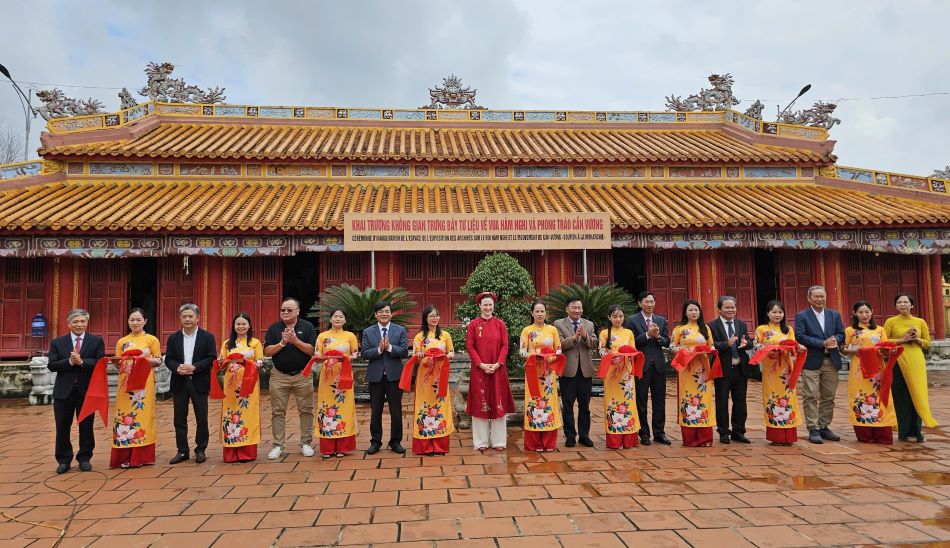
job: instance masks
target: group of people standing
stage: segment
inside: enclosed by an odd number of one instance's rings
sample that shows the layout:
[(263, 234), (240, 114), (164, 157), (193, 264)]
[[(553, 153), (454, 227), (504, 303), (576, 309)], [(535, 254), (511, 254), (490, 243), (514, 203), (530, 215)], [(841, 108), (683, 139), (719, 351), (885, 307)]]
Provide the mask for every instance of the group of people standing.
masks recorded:
[[(546, 305), (539, 300), (531, 304), (531, 323), (521, 330), (519, 353), (525, 359), (524, 450), (554, 451), (562, 427), (566, 446), (592, 446), (590, 405), (593, 376), (604, 378), (604, 434), (608, 449), (672, 443), (665, 431), (666, 368), (676, 369), (678, 421), (684, 446), (711, 446), (715, 427), (721, 443), (751, 443), (746, 434), (748, 381), (761, 369), (766, 440), (781, 445), (795, 444), (803, 418), (812, 444), (841, 439), (830, 429), (842, 356), (850, 359), (848, 409), (859, 441), (892, 444), (894, 425), (901, 440), (925, 441), (921, 425), (936, 426), (929, 409), (923, 349), (931, 344), (926, 322), (912, 315), (913, 297), (899, 293), (895, 304), (898, 314), (878, 327), (868, 302), (855, 303), (850, 327), (845, 328), (840, 313), (825, 307), (826, 291), (818, 285), (808, 290), (809, 308), (796, 314), (794, 331), (787, 325), (784, 304), (775, 300), (766, 305), (769, 322), (750, 332), (737, 316), (736, 298), (724, 295), (717, 302), (717, 317), (707, 324), (699, 301), (685, 301), (680, 322), (670, 331), (667, 319), (655, 313), (656, 297), (649, 291), (639, 294), (639, 312), (627, 318), (619, 305), (608, 308), (608, 326), (596, 334), (579, 298), (568, 299), (564, 317), (549, 325)], [(402, 395), (414, 389), (411, 452), (428, 456), (448, 453), (454, 425), (448, 374), (455, 348), (450, 333), (441, 327), (439, 310), (429, 304), (423, 311), (419, 330), (410, 344), (406, 328), (392, 322), (391, 304), (382, 301), (375, 306), (376, 323), (364, 329), (360, 340), (345, 328), (345, 311), (330, 311), (330, 329), (318, 334), (313, 324), (299, 317), (300, 302), (289, 298), (280, 305), (280, 320), (269, 327), (262, 341), (255, 337), (251, 318), (242, 312), (232, 320), (230, 336), (218, 347), (212, 334), (199, 327), (199, 307), (187, 303), (179, 308), (180, 330), (169, 336), (163, 361), (159, 340), (146, 332), (144, 311), (134, 308), (128, 316), (129, 334), (118, 341), (114, 355), (106, 358), (103, 338), (87, 333), (89, 313), (78, 308), (67, 315), (70, 334), (52, 340), (48, 368), (58, 373), (54, 391), (57, 474), (68, 471), (74, 455), (69, 435), (73, 417), (79, 420), (79, 451), (75, 455), (81, 470), (88, 471), (94, 445), (92, 415), (98, 410), (105, 425), (109, 407), (106, 368), (111, 362), (119, 369), (110, 467), (136, 467), (154, 463), (156, 434), (154, 367), (164, 363), (171, 373), (177, 451), (170, 465), (191, 459), (187, 420), (190, 406), (196, 417), (195, 462), (204, 463), (209, 439), (208, 398), (222, 400), (218, 425), (225, 462), (255, 461), (261, 437), (259, 366), (265, 356), (273, 360), (270, 382), (272, 445), (268, 459), (281, 458), (286, 446), (285, 416), (292, 393), (300, 416), (300, 451), (304, 456), (341, 457), (356, 450), (357, 425), (352, 360), (361, 357), (368, 361), (366, 376), (371, 404), (369, 455), (383, 448), (382, 414), (388, 402), (390, 421), (388, 449), (403, 454)], [(473, 449), (503, 451), (507, 448), (507, 415), (515, 411), (506, 365), (509, 351), (508, 327), (493, 312), (499, 296), (486, 291), (475, 298), (481, 314), (467, 324), (465, 346), (472, 363), (466, 411), (472, 418)], [(321, 377), (315, 398), (312, 374)], [(600, 368), (594, 368), (593, 352), (600, 354)], [(669, 364), (664, 351), (675, 354)]]

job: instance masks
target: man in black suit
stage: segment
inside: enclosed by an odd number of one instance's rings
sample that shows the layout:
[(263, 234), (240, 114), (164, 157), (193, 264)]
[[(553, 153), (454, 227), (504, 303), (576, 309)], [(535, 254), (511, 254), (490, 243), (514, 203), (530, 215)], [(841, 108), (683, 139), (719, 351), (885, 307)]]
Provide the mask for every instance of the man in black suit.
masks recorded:
[(208, 396), (210, 391), (211, 369), (217, 354), (215, 338), (212, 334), (198, 327), (199, 311), (197, 305), (189, 303), (181, 306), (179, 310), (179, 318), (182, 329), (168, 336), (165, 363), (172, 373), (170, 389), (173, 394), (174, 408), (174, 425), (176, 434), (177, 454), (169, 462), (174, 465), (189, 459), (188, 432), (187, 423), (189, 400), (194, 411), (196, 420), (195, 449), (195, 459), (198, 464), (205, 462), (206, 458), (205, 452), (209, 438), (208, 415)]
[[(736, 318), (737, 312), (736, 299), (731, 296), (721, 296), (718, 301), (719, 316), (708, 324), (712, 333), (714, 346), (717, 351), (722, 368), (723, 376), (714, 380), (717, 429), (720, 436), (720, 442), (727, 444), (731, 441), (747, 444), (751, 441), (746, 437), (747, 403), (747, 387), (749, 375), (749, 356), (747, 351), (753, 347), (753, 341), (749, 339), (746, 323)], [(732, 398), (732, 415), (730, 424), (729, 405), (730, 394)]]
[[(48, 369), (57, 374), (53, 392), (53, 406), (56, 432), (55, 445), (55, 457), (58, 463), (57, 474), (62, 474), (69, 470), (73, 455), (73, 448), (70, 440), (71, 424), (81, 410), (95, 365), (105, 354), (104, 342), (101, 337), (87, 333), (89, 313), (81, 309), (73, 309), (67, 315), (67, 322), (71, 333), (52, 340), (48, 358)], [(75, 455), (81, 471), (88, 471), (92, 469), (90, 462), (95, 444), (93, 429), (94, 416), (90, 415), (79, 423), (79, 451)]]
[(640, 426), (640, 444), (650, 446), (650, 425), (647, 414), (647, 406), (648, 394), (652, 394), (652, 423), (654, 440), (669, 446), (671, 442), (665, 433), (665, 405), (667, 364), (663, 349), (669, 346), (670, 342), (667, 319), (654, 313), (656, 302), (655, 295), (649, 291), (642, 291), (638, 297), (640, 311), (627, 319), (625, 323), (627, 328), (634, 332), (636, 348), (645, 355), (643, 378), (636, 380), (636, 397)]
[(388, 401), (391, 423), (389, 446), (392, 451), (401, 454), (407, 452), (401, 445), (402, 433), (402, 391), (398, 385), (402, 372), (403, 364), (402, 359), (408, 356), (408, 338), (405, 328), (391, 322), (392, 314), (390, 302), (380, 302), (375, 305), (375, 315), (378, 323), (368, 327), (362, 332), (361, 349), (361, 356), (368, 360), (366, 375), (371, 402), (371, 419), (370, 423), (371, 443), (366, 453), (371, 455), (377, 453), (382, 446), (382, 415), (384, 403)]

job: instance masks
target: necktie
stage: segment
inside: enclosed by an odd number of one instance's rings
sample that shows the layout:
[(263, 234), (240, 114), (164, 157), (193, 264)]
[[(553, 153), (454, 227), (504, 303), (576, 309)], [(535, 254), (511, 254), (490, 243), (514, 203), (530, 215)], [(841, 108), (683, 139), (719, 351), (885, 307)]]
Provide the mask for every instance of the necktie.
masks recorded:
[(381, 335), (384, 340), (387, 336), (388, 332), (388, 328), (384, 327), (381, 330)]
[(648, 330), (651, 328), (652, 324), (652, 317), (646, 317), (645, 320), (645, 324)]
[(82, 340), (81, 336), (77, 336), (75, 340), (74, 348), (74, 352), (79, 353), (80, 353), (81, 349), (81, 340)]
[(575, 331), (576, 333), (579, 327), (579, 321), (575, 320), (576, 321), (572, 321), (574, 333)]
[[(733, 321), (727, 321), (727, 337), (731, 339), (735, 334), (733, 327)], [(738, 358), (738, 341), (731, 345), (731, 352), (733, 358)]]

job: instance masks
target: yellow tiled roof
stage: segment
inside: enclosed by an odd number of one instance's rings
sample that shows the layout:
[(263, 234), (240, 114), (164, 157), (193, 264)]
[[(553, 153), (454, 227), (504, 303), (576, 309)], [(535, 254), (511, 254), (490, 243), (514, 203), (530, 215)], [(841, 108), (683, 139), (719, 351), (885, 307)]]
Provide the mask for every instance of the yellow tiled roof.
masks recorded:
[(749, 143), (718, 130), (650, 130), (470, 128), (237, 125), (233, 124), (164, 123), (133, 139), (52, 146), (39, 151), (44, 157), (89, 155), (124, 157), (170, 157), (203, 158), (447, 161), (561, 162), (618, 161), (641, 162), (670, 161), (703, 162), (794, 162), (831, 163), (830, 154), (810, 150)]
[(240, 182), (86, 181), (82, 182), (55, 182), (0, 191), (0, 231), (46, 230), (110, 232), (149, 231), (244, 231), (285, 232), (341, 229), (345, 212), (485, 213), (603, 211), (610, 212), (614, 229), (637, 229), (797, 227), (825, 227), (867, 225), (947, 224), (950, 220), (950, 206), (805, 183), (717, 182), (713, 183), (675, 182), (558, 183), (554, 182), (461, 183), (348, 182)]

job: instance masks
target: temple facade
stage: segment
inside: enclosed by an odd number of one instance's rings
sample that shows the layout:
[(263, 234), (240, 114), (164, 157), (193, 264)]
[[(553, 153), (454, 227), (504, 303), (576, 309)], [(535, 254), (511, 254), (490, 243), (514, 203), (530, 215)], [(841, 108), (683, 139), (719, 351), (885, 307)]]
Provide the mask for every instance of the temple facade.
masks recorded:
[(764, 121), (730, 110), (690, 112), (528, 111), (442, 108), (434, 101), (420, 110), (250, 106), (148, 102), (114, 113), (51, 119), (42, 137), (41, 160), (0, 166), (0, 358), (20, 358), (45, 348), (47, 341), (30, 333), (31, 318), (42, 312), (53, 334), (64, 332), (66, 311), (77, 306), (91, 310), (93, 330), (112, 344), (125, 333), (128, 308), (144, 307), (152, 330), (162, 340), (178, 328), (177, 308), (186, 301), (201, 306), (203, 326), (221, 337), (236, 311), (249, 312), (260, 330), (275, 319), (282, 295), (298, 297), (306, 310), (324, 288), (341, 283), (407, 288), (421, 307), (428, 302), (450, 311), (462, 297), (459, 288), (486, 252), (420, 251), (348, 252), (343, 245), (343, 218), (349, 213), (523, 213), (608, 212), (611, 220), (611, 250), (520, 250), (512, 254), (533, 274), (540, 295), (562, 283), (616, 283), (635, 293), (648, 288), (657, 293), (659, 313), (678, 318), (683, 300), (697, 297), (711, 313), (718, 295), (736, 295), (741, 319), (759, 323), (767, 300), (781, 298), (790, 314), (806, 306), (806, 288), (817, 283), (827, 286), (830, 305), (845, 312), (855, 300), (869, 299), (878, 318), (892, 314), (894, 293), (907, 290), (917, 297), (917, 311), (941, 339), (945, 332), (940, 255), (950, 248), (950, 181), (837, 165), (828, 129)]

